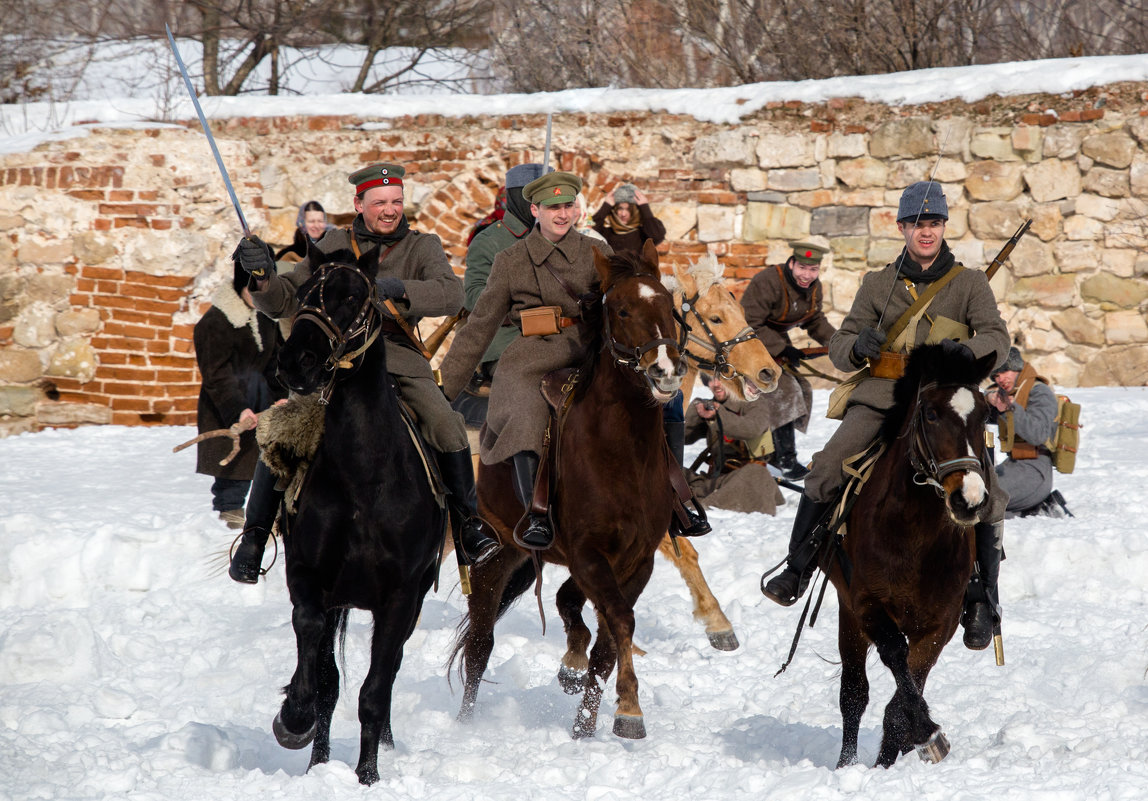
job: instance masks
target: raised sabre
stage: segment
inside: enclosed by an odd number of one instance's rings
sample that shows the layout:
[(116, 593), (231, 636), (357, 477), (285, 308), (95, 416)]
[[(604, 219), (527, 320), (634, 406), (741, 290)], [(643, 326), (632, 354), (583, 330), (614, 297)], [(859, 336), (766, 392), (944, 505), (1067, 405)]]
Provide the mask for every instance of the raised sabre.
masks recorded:
[(165, 28), (170, 45), (185, 85), (211, 149), (216, 163), (240, 223), (245, 238), (250, 238), (250, 231), (231, 181), (191, 82), (185, 65), (181, 57), (169, 26), (165, 22)]

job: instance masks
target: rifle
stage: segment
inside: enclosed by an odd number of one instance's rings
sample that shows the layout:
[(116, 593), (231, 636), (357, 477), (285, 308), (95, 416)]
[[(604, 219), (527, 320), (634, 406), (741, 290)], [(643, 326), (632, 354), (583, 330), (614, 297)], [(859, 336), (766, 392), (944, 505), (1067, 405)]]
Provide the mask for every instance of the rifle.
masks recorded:
[(464, 307), (457, 313), (444, 319), (435, 330), (428, 336), (424, 342), (426, 348), (432, 356), (436, 353), (452, 330), (461, 322), (469, 316), (470, 311)]
[(986, 278), (990, 280), (1009, 257), (1022, 236), (1025, 234), (1032, 224), (1032, 220), (1025, 220), (1021, 226), (1007, 242), (985, 270)]

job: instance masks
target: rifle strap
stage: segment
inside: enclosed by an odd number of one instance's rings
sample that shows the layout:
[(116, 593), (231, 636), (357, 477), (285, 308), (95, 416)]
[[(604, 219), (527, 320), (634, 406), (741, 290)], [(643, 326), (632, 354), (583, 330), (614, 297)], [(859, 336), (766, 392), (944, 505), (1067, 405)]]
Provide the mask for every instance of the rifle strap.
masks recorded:
[(932, 300), (943, 287), (965, 269), (961, 264), (955, 263), (944, 276), (931, 283), (928, 287), (901, 316), (888, 331), (882, 350), (890, 350), (898, 338), (913, 318), (927, 309)]

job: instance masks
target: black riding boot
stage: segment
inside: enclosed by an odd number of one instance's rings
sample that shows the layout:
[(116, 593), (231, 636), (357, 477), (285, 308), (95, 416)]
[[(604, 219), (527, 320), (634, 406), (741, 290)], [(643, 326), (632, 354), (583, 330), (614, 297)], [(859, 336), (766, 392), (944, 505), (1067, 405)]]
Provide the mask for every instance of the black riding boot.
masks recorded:
[(531, 451), (521, 451), (512, 456), (516, 495), (526, 510), (527, 526), (517, 538), (521, 546), (534, 550), (545, 550), (552, 544), (554, 535), (547, 517), (531, 511), (531, 507), (536, 477), (539, 465), (539, 457)]
[(791, 480), (802, 480), (809, 473), (808, 469), (798, 461), (795, 443), (795, 430), (793, 421), (772, 430), (774, 452), (770, 461), (777, 469), (781, 471), (782, 477)]
[(477, 515), (477, 500), (472, 457), (469, 447), (452, 452), (436, 452), (440, 472), (448, 493), (447, 503), (452, 527), (459, 532), (458, 540), (461, 546), (461, 555), (465, 564), (475, 566), (485, 561), (498, 550), (500, 544), (483, 530), (486, 524)]
[(284, 492), (276, 488), (276, 478), (261, 459), (257, 463), (247, 503), (243, 532), (231, 558), (228, 573), (235, 582), (255, 584), (262, 573), (262, 560), (267, 540), (271, 533)]
[(831, 506), (832, 502), (816, 502), (803, 495), (800, 500), (791, 534), (786, 566), (781, 573), (770, 579), (762, 589), (764, 595), (782, 606), (789, 606), (796, 602), (805, 591), (816, 564), (817, 549), (820, 544), (814, 536), (815, 529)]
[(992, 642), (995, 626), (1001, 621), (1001, 608), (999, 604), (998, 581), (1002, 550), (1000, 546), (1003, 529), (1003, 522), (992, 523), (982, 522), (975, 525), (976, 568), (972, 575), (966, 592), (964, 613), (961, 622), (965, 629), (963, 640), (967, 648), (974, 650), (983, 650)]
[[(681, 421), (674, 421), (664, 420), (663, 424), (666, 438), (671, 452), (679, 467), (684, 467), (685, 423)], [(699, 536), (709, 533), (712, 529), (699, 503), (697, 510), (690, 508), (692, 504), (684, 506), (689, 522), (686, 527), (675, 530), (675, 534), (686, 536)], [(673, 520), (671, 526), (677, 525)]]

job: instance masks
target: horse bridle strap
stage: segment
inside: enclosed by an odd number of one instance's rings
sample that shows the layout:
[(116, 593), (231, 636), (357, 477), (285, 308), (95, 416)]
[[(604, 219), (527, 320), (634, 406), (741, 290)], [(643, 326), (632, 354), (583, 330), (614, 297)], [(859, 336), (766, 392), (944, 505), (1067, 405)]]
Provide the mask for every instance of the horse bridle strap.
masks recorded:
[(708, 338), (707, 341), (693, 334), (691, 329), (687, 326), (688, 340), (713, 353), (714, 359), (708, 361), (686, 350), (687, 359), (692, 359), (698, 368), (724, 378), (731, 379), (740, 372), (728, 360), (729, 353), (738, 345), (757, 338), (756, 332), (750, 326), (746, 326), (733, 337), (723, 341), (718, 340), (703, 317), (696, 311), (696, 303), (700, 297), (700, 292), (687, 299), (683, 297), (682, 310), (683, 315), (693, 314)]
[(679, 339), (663, 338), (654, 339), (635, 347), (631, 347), (617, 342), (612, 333), (608, 309), (605, 308), (606, 300), (613, 288), (612, 286), (602, 296), (605, 341), (616, 363), (629, 368), (639, 374), (645, 374), (648, 370), (640, 364), (641, 358), (650, 351), (662, 346), (677, 348), (679, 355), (679, 365), (685, 358), (688, 326), (675, 308), (672, 315), (679, 325)]
[[(920, 412), (921, 396), (925, 391), (946, 386), (935, 381), (919, 386), (912, 424), (913, 446), (910, 450), (910, 460), (913, 466), (924, 478), (924, 482), (941, 489), (941, 483), (947, 475), (957, 472), (968, 471), (975, 472), (983, 478), (986, 470), (982, 459), (974, 456), (967, 456), (938, 461), (924, 427), (923, 417)], [(976, 387), (965, 387), (975, 392)], [(965, 386), (963, 385), (946, 385), (950, 386)]]

